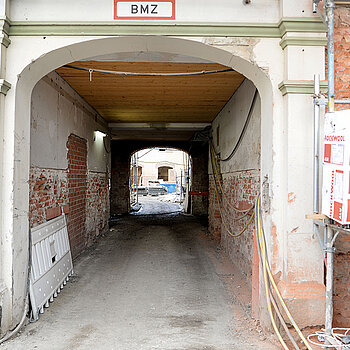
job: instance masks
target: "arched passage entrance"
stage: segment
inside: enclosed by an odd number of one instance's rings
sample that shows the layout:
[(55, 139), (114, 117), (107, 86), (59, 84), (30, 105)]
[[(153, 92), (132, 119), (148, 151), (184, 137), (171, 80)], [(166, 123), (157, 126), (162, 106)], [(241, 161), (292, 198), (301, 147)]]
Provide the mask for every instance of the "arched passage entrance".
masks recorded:
[[(23, 299), (25, 291), (25, 277), (27, 257), (26, 249), (28, 237), (26, 233), (28, 229), (27, 215), (28, 211), (28, 188), (30, 129), (30, 107), (31, 93), (34, 86), (44, 75), (57, 68), (72, 61), (94, 56), (114, 53), (143, 52), (161, 52), (179, 54), (203, 59), (222, 64), (235, 69), (253, 82), (258, 89), (261, 99), (261, 177), (270, 179), (270, 192), (274, 187), (274, 183), (279, 183), (278, 167), (273, 163), (273, 144), (281, 140), (273, 132), (273, 117), (279, 110), (281, 106), (277, 103), (280, 99), (277, 87), (273, 87), (270, 76), (248, 55), (235, 49), (234, 44), (226, 49), (218, 48), (213, 44), (207, 44), (197, 40), (149, 36), (151, 37), (126, 37), (95, 39), (85, 39), (73, 38), (56, 42), (52, 41), (45, 47), (36, 48), (16, 58), (16, 50), (9, 51), (9, 55), (14, 63), (8, 73), (14, 84), (6, 100), (6, 113), (13, 118), (6, 118), (6, 129), (4, 155), (5, 162), (4, 173), (8, 178), (14, 179), (13, 184), (6, 187), (2, 186), (2, 196), (4, 205), (2, 211), (3, 232), (10, 238), (9, 243), (3, 246), (7, 264), (3, 268), (1, 276), (7, 283), (9, 290), (9, 306), (11, 317), (11, 323), (15, 324), (20, 317), (22, 310), (22, 305), (17, 301)], [(279, 224), (277, 212), (267, 209), (265, 213), (267, 232), (272, 225), (272, 213), (276, 216), (275, 225)], [(276, 253), (275, 260), (275, 268), (279, 269), (283, 264), (279, 258), (281, 253)], [(278, 195), (269, 201), (272, 207)]]

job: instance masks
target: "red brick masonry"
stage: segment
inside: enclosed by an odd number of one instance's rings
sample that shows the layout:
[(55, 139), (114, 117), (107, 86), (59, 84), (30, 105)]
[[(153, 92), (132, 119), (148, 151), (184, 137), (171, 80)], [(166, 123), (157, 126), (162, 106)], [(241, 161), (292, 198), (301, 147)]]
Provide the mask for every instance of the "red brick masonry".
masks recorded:
[[(251, 284), (253, 251), (253, 230), (254, 226), (253, 222), (241, 237), (234, 238), (229, 235), (221, 221), (217, 198), (214, 187), (214, 183), (213, 176), (210, 176), (209, 213), (209, 231), (215, 238), (220, 240), (222, 245), (232, 261), (238, 266), (240, 270), (246, 277), (249, 284)], [(223, 187), (225, 195), (233, 206), (242, 209), (250, 208), (254, 203), (260, 189), (260, 170), (248, 170), (233, 173), (223, 174)], [(235, 213), (228, 205), (224, 205), (228, 224), (233, 233), (238, 233), (244, 228), (250, 216), (238, 221), (236, 220), (243, 214)]]
[(35, 167), (31, 167), (29, 185), (30, 189), (29, 212), (30, 227), (34, 227), (55, 217), (59, 211), (58, 208), (63, 206), (66, 213), (70, 210), (67, 216), (69, 236), (73, 257), (75, 257), (94, 241), (99, 234), (107, 227), (109, 216), (109, 200), (108, 177), (106, 172), (89, 172), (87, 169), (87, 141), (74, 135), (70, 135), (67, 143), (68, 153), (67, 151), (68, 169), (44, 169)]

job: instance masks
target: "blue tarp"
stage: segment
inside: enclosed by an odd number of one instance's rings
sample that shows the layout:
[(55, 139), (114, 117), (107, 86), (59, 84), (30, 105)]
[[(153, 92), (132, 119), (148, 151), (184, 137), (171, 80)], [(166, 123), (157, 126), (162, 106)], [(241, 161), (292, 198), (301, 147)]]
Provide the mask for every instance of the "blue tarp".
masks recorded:
[(176, 191), (176, 184), (167, 184), (163, 183), (162, 185), (166, 187), (168, 193), (175, 193)]

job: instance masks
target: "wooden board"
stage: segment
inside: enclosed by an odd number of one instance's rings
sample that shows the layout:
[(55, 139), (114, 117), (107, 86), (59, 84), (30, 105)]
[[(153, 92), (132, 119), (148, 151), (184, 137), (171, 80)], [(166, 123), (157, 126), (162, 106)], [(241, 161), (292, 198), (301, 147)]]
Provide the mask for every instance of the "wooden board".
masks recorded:
[[(140, 77), (112, 75), (93, 72), (91, 82), (89, 72), (62, 67), (57, 69), (57, 73), (71, 85), (75, 90), (109, 122), (211, 122), (216, 116), (244, 80), (244, 76), (234, 71), (207, 75), (174, 77)], [(178, 72), (191, 72), (224, 69), (228, 67), (213, 63), (198, 63), (116, 62), (83, 61), (70, 63), (72, 65), (82, 67), (116, 71), (173, 73)]]

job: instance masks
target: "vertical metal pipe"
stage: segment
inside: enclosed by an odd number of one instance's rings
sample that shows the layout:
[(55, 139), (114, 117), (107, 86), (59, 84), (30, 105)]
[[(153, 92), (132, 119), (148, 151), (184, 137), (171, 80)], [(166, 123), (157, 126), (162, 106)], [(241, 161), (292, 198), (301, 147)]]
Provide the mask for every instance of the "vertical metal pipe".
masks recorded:
[(181, 171), (180, 187), (180, 202), (182, 202), (183, 198), (183, 177), (184, 169), (180, 169)]
[[(319, 141), (320, 119), (320, 107), (318, 103), (314, 99), (314, 170), (314, 192), (313, 213), (319, 213)], [(320, 77), (318, 73), (314, 77), (314, 91), (316, 97), (320, 94)]]
[(334, 6), (335, 8), (334, 0), (327, 0), (326, 5), (326, 12), (328, 27), (328, 112), (334, 112), (335, 85), (334, 80), (335, 71), (334, 64)]
[(137, 151), (135, 155), (136, 171), (136, 203), (138, 204), (139, 197), (138, 196), (138, 190), (139, 180), (139, 176), (138, 159), (138, 153)]
[(331, 335), (333, 316), (333, 260), (334, 256), (333, 239), (333, 229), (327, 226), (326, 232), (327, 236), (326, 251), (327, 262), (326, 281), (326, 312), (325, 327), (325, 331), (327, 335)]

